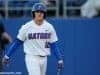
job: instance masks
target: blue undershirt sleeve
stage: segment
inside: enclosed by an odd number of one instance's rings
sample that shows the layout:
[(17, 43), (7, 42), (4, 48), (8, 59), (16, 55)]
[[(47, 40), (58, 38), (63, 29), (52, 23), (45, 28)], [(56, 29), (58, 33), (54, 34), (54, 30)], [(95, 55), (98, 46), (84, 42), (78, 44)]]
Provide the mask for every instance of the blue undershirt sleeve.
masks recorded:
[(51, 43), (50, 46), (51, 49), (54, 54), (58, 60), (62, 60), (63, 59), (63, 55), (61, 53), (60, 49), (58, 47), (57, 42), (53, 42), (55, 43)]
[(13, 53), (14, 52), (18, 49), (19, 46), (23, 44), (23, 41), (19, 40), (20, 39), (15, 39), (12, 43), (11, 45), (7, 50), (6, 56), (10, 57)]

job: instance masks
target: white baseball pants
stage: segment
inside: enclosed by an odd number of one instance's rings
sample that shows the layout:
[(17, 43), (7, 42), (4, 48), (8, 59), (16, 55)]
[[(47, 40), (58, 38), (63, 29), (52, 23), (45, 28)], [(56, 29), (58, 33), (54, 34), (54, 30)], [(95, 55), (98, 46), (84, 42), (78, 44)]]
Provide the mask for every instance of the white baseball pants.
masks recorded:
[(47, 57), (43, 57), (37, 56), (28, 55), (26, 54), (25, 58), (26, 66), (28, 71), (28, 75), (46, 75), (47, 61)]

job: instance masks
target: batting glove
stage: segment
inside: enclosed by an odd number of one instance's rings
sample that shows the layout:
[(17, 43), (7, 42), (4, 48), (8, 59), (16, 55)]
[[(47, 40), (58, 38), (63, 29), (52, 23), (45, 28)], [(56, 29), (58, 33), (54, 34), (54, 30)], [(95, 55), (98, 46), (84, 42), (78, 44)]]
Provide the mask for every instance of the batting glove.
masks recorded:
[(9, 57), (5, 55), (2, 60), (2, 64), (5, 65), (7, 65), (9, 62)]
[(64, 61), (63, 60), (59, 60), (58, 63), (58, 67), (57, 65), (58, 69), (60, 69), (60, 70), (64, 68)]

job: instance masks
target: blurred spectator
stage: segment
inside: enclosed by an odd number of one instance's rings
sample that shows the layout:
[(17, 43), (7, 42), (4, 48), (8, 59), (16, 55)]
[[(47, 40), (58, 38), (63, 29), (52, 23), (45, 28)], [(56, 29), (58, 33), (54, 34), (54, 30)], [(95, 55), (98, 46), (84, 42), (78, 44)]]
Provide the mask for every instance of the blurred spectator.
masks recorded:
[(68, 7), (67, 10), (67, 16), (69, 17), (76, 16), (80, 16), (80, 8), (79, 10), (80, 6), (87, 0), (66, 0), (66, 6)]
[(24, 16), (26, 17), (27, 16), (31, 16), (31, 12), (30, 14), (31, 10), (32, 9), (27, 9), (27, 8), (31, 8), (35, 3), (39, 3), (41, 1), (39, 0), (27, 0), (27, 1), (24, 6), (24, 8), (26, 8), (26, 10), (24, 10)]
[(82, 5), (81, 10), (81, 16), (84, 17), (91, 18), (98, 15), (100, 10), (100, 0), (89, 0), (84, 4)]
[(45, 4), (45, 5), (49, 5), (49, 0), (41, 0), (41, 2)]
[[(12, 17), (18, 17), (16, 16), (20, 17), (18, 16), (23, 16), (24, 10), (23, 11), (24, 6), (27, 1), (21, 0), (23, 1), (17, 0), (11, 0), (13, 1), (8, 1), (8, 4), (9, 8), (16, 8), (12, 10), (13, 9), (9, 9), (9, 16)], [(22, 9), (17, 9), (20, 8)]]
[(66, 0), (67, 2), (67, 6), (80, 6), (85, 2), (88, 0)]
[(3, 71), (2, 58), (4, 54), (4, 50), (5, 46), (11, 42), (12, 41), (11, 38), (5, 30), (2, 22), (0, 22), (0, 72)]
[(41, 0), (41, 2), (48, 6), (55, 6), (56, 4), (56, 0)]
[(4, 7), (5, 9), (4, 0), (0, 0), (0, 9), (1, 7), (0, 12), (0, 18), (5, 17), (5, 11)]

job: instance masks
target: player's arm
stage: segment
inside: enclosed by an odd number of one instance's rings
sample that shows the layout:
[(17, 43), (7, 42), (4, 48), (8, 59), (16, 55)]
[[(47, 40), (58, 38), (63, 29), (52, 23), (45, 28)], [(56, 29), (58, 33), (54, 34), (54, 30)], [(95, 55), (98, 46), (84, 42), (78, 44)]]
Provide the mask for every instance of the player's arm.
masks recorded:
[(17, 38), (17, 39), (14, 40), (11, 45), (8, 49), (6, 55), (4, 56), (9, 57), (12, 55), (10, 54), (14, 54), (12, 53), (16, 51), (16, 48), (17, 50), (19, 46), (23, 44), (23, 41), (22, 41)]
[(61, 52), (58, 47), (58, 42), (57, 44), (58, 38), (56, 32), (53, 26), (51, 26), (51, 34), (50, 45), (51, 49), (57, 58), (58, 60), (62, 60), (62, 56)]
[(51, 28), (52, 32), (51, 33), (50, 46), (52, 51), (57, 58), (58, 60), (58, 66), (61, 70), (63, 67), (63, 63), (64, 65), (63, 59), (63, 55), (61, 53), (60, 49), (58, 47), (58, 42), (57, 44), (58, 38), (55, 30), (52, 26)]
[(23, 41), (19, 40), (20, 39), (16, 39), (12, 42), (11, 46), (7, 49), (7, 52), (4, 57), (2, 63), (3, 61), (3, 65), (4, 64), (8, 62), (8, 60), (13, 53), (17, 50), (19, 46), (23, 44)]
[(57, 65), (58, 69), (62, 69), (64, 66), (63, 55), (60, 50), (58, 46), (58, 43), (56, 42), (54, 42), (50, 44), (51, 49), (54, 54), (58, 60), (58, 67)]
[(25, 35), (27, 30), (26, 31), (25, 26), (22, 26), (19, 30), (17, 37), (12, 43), (11, 46), (7, 49), (7, 53), (5, 55), (3, 59), (3, 63), (6, 63), (7, 62), (7, 58), (8, 60), (12, 54), (17, 50), (20, 45), (22, 45), (25, 39)]
[(22, 25), (22, 26), (19, 30), (17, 37), (13, 42), (7, 52), (5, 56), (6, 57), (10, 57), (13, 52), (22, 44), (23, 44), (24, 41), (26, 36), (25, 37), (26, 30), (24, 25)]
[(50, 44), (51, 49), (55, 55), (58, 60), (62, 60), (63, 59), (63, 55), (61, 53), (60, 49), (58, 47), (58, 43), (56, 42), (54, 42)]

